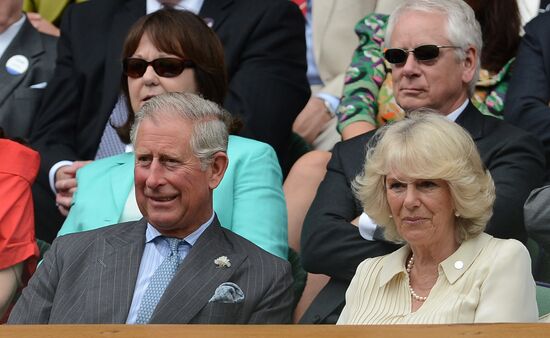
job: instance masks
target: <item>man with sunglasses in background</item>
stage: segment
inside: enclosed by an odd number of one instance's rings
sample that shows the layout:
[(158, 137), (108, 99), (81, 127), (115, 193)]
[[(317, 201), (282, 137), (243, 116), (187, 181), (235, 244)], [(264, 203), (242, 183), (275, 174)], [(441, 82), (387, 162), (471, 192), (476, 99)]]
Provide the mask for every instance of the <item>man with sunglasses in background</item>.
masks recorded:
[(49, 241), (54, 239), (63, 221), (62, 213), (67, 215), (75, 185), (76, 170), (91, 160), (124, 152), (124, 145), (120, 143), (111, 125), (121, 125), (125, 122), (124, 108), (119, 97), (120, 80), (122, 75), (121, 51), (126, 32), (138, 18), (166, 6), (198, 13), (217, 34), (223, 44), (230, 89), (223, 106), (234, 115), (241, 117), (245, 125), (240, 135), (268, 143), (276, 150), (280, 163), (285, 158), (291, 133), (292, 123), (309, 98), (310, 90), (306, 75), (306, 60), (303, 16), (296, 5), (287, 0), (95, 0), (68, 7), (62, 20), (58, 54), (55, 73), (44, 95), (44, 100), (35, 119), (31, 134), (31, 143), (41, 154), (41, 167), (37, 181), (33, 188), (36, 208), (37, 237)]
[[(480, 27), (470, 6), (461, 0), (408, 0), (398, 7), (390, 17), (386, 33), (384, 57), (391, 66), (394, 93), (397, 102), (406, 112), (422, 107), (432, 108), (465, 128), (475, 140), (485, 165), (494, 179), (497, 195), (492, 218), (486, 228), (487, 233), (500, 238), (515, 238), (525, 243), (526, 235), (523, 223), (523, 205), (530, 191), (541, 185), (545, 170), (545, 161), (541, 144), (531, 135), (498, 119), (482, 115), (470, 101), (479, 72), (482, 41)], [(367, 258), (386, 254), (396, 249), (397, 245), (384, 240), (383, 231), (375, 225), (363, 211), (351, 188), (351, 183), (363, 168), (366, 145), (376, 131), (372, 131), (337, 144), (333, 150), (326, 175), (318, 190), (304, 223), (301, 240), (302, 262), (307, 272), (324, 274), (331, 277), (302, 318), (301, 322), (326, 323), (335, 322), (344, 304), (344, 294), (359, 263)]]

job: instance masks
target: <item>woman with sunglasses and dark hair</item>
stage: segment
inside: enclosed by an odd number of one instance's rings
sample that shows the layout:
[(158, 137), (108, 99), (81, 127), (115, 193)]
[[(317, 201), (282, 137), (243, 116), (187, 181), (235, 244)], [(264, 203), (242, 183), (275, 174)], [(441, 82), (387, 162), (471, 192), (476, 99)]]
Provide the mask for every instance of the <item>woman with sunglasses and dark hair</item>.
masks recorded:
[[(222, 46), (216, 35), (201, 18), (192, 13), (170, 9), (164, 9), (141, 18), (130, 30), (123, 47), (123, 70), (122, 89), (128, 108), (128, 121), (116, 130), (123, 143), (129, 144), (129, 131), (134, 119), (134, 115), (148, 99), (165, 92), (193, 92), (221, 105), (227, 89), (227, 79), (225, 71)], [(287, 259), (287, 216), (281, 184), (282, 174), (274, 151), (269, 145), (253, 140), (230, 135), (227, 153), (230, 160), (224, 178), (214, 193), (214, 209), (222, 225), (244, 237), (271, 253)], [(77, 188), (69, 214), (58, 235), (88, 230), (120, 222), (140, 219), (141, 215), (136, 203), (133, 183), (134, 153), (126, 153), (95, 161), (78, 171)], [(233, 121), (227, 121), (228, 125), (234, 126)]]

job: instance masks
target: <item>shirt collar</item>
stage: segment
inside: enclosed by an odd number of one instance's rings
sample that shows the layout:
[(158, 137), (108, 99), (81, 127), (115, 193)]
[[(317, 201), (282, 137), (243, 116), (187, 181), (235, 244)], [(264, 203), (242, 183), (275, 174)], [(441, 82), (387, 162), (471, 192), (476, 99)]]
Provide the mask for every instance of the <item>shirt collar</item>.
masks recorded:
[(491, 236), (485, 233), (481, 233), (481, 234), (471, 239), (464, 241), (454, 253), (442, 262), (440, 263), (440, 267), (450, 284), (454, 284), (468, 269), (473, 263), (476, 258), (491, 239)]
[[(203, 4), (204, 0), (181, 0), (178, 5), (173, 8), (181, 10), (187, 10), (192, 12), (198, 14)], [(146, 5), (146, 13), (149, 14), (161, 9), (161, 4), (156, 0), (147, 0)]]
[(0, 56), (1, 58), (7, 48), (18, 33), (23, 25), (26, 19), (26, 15), (21, 15), (21, 18), (9, 26), (4, 32), (0, 33)]
[(460, 106), (455, 110), (446, 116), (448, 119), (454, 122), (456, 121), (456, 120), (466, 108), (469, 102), (469, 99), (466, 99), (462, 105)]
[(380, 274), (380, 287), (386, 284), (393, 278), (400, 273), (406, 273), (405, 267), (407, 258), (411, 250), (409, 246), (405, 245), (397, 250), (383, 257), (381, 261), (382, 267)]
[[(454, 284), (468, 269), (473, 263), (476, 258), (487, 244), (491, 237), (490, 235), (483, 233), (473, 238), (463, 242), (455, 252), (442, 262), (440, 263), (439, 268), (440, 274), (442, 271), (450, 284)], [(406, 245), (388, 255), (383, 257), (381, 262), (382, 266), (380, 277), (380, 287), (386, 284), (400, 273), (406, 273), (406, 261), (411, 251), (409, 245)]]
[[(184, 238), (184, 239), (192, 248), (198, 239), (202, 234), (214, 220), (215, 213), (213, 212), (209, 220), (203, 224), (197, 229), (193, 232)], [(145, 240), (147, 244), (148, 243), (153, 241), (157, 238), (163, 236), (157, 229), (148, 222), (147, 224)]]

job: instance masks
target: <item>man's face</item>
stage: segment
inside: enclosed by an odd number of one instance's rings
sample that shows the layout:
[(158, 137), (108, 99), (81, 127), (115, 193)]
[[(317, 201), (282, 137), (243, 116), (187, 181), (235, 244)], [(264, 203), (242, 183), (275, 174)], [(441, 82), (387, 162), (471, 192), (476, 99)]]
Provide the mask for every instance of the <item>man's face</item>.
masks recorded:
[[(224, 166), (220, 176), (216, 160), (204, 170), (201, 169), (201, 163), (191, 150), (190, 141), (193, 126), (191, 121), (169, 115), (162, 116), (156, 120), (146, 119), (142, 121), (138, 130), (135, 145), (135, 181), (136, 199), (140, 210), (146, 219), (160, 232), (166, 236), (183, 238), (194, 231), (212, 215), (212, 191), (218, 184), (223, 176)], [(227, 159), (222, 152), (216, 155)]]
[[(459, 62), (453, 48), (440, 48), (438, 58), (427, 61), (418, 61), (413, 53), (409, 53), (404, 63), (392, 65), (393, 83), (395, 96), (398, 104), (406, 111), (424, 107), (435, 109), (446, 115), (458, 108), (468, 97), (468, 82), (473, 78), (475, 71), (475, 51), (472, 47), (466, 52), (467, 56), (465, 60)], [(412, 49), (422, 45), (451, 45), (446, 33), (446, 15), (436, 12), (431, 13), (416, 11), (409, 11), (402, 14), (398, 20), (391, 37), (391, 48)]]

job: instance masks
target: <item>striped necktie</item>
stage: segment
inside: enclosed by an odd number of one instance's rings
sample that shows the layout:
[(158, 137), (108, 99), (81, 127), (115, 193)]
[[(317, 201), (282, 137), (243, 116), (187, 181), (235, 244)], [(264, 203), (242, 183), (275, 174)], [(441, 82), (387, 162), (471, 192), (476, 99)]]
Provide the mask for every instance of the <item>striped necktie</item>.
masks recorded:
[(178, 252), (178, 247), (181, 245), (189, 245), (185, 240), (174, 238), (166, 238), (170, 247), (170, 251), (168, 255), (154, 273), (146, 290), (141, 301), (137, 315), (136, 324), (147, 324), (166, 288), (175, 274), (181, 262)]

